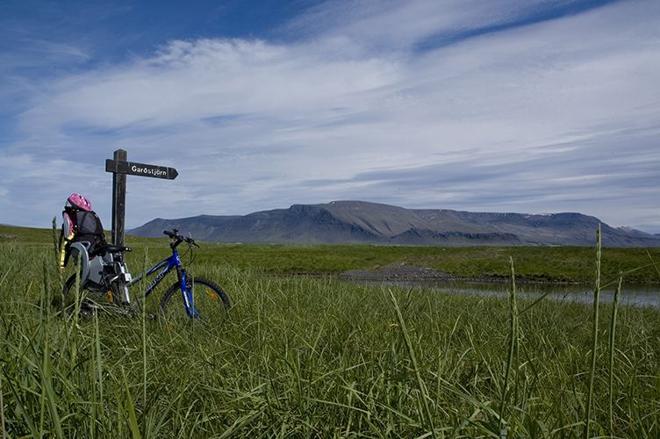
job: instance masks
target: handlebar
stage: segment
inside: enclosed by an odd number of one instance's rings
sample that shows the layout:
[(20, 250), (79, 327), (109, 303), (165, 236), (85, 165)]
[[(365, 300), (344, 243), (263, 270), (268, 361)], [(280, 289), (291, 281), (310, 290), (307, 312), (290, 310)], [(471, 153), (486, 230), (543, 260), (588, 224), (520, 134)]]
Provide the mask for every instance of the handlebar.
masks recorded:
[(181, 243), (181, 242), (185, 242), (191, 245), (199, 248), (199, 246), (194, 239), (179, 234), (177, 229), (172, 229), (172, 231), (164, 230), (163, 234), (167, 235), (173, 242), (170, 244), (173, 249)]

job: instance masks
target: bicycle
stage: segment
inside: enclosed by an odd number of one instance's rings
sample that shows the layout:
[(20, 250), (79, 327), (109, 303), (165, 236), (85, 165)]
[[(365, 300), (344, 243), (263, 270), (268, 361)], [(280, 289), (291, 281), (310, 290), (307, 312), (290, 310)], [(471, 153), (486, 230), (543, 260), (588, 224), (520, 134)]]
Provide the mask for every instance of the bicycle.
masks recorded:
[[(181, 236), (176, 229), (162, 232), (170, 238), (171, 255), (165, 258), (135, 278), (131, 276), (123, 259), (124, 253), (132, 251), (129, 247), (105, 245), (90, 259), (89, 254), (89, 243), (79, 242), (72, 244), (72, 248), (79, 256), (81, 263), (81, 273), (79, 278), (80, 290), (88, 293), (87, 298), (103, 295), (108, 303), (117, 303), (126, 310), (132, 306), (128, 289), (160, 270), (145, 290), (144, 300), (150, 295), (170, 272), (174, 270), (177, 275), (177, 281), (167, 289), (160, 301), (160, 315), (171, 317), (174, 313), (170, 305), (175, 294), (180, 290), (186, 317), (197, 319), (205, 315), (209, 316), (226, 311), (231, 307), (229, 296), (219, 285), (202, 277), (190, 276), (184, 267), (177, 248), (182, 243), (187, 243), (191, 252), (194, 247), (200, 248), (193, 238)], [(78, 277), (75, 273), (66, 282), (63, 289), (63, 298), (69, 303)], [(92, 310), (100, 305), (93, 303), (89, 306)]]

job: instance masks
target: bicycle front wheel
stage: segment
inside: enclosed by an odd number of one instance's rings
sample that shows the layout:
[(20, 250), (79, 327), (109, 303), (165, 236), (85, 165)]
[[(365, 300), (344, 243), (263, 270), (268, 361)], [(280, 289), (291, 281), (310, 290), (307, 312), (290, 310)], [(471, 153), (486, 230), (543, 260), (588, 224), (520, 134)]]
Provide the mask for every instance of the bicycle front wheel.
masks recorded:
[[(198, 314), (198, 317), (203, 320), (213, 320), (217, 318), (222, 318), (230, 307), (230, 300), (228, 295), (220, 286), (213, 282), (200, 277), (194, 277), (188, 281), (188, 286), (190, 293), (191, 302)], [(178, 281), (170, 287), (165, 293), (161, 301), (160, 307), (162, 315), (167, 318), (189, 318)]]

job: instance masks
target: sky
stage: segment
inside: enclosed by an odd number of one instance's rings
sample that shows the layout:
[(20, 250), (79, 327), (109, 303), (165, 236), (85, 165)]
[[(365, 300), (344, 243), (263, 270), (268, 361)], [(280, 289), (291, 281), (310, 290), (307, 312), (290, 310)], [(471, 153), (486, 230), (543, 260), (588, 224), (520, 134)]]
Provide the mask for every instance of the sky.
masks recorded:
[(153, 218), (175, 218), (206, 214), (240, 214), (292, 205), (353, 199), (410, 207), (524, 213), (579, 212), (596, 216), (608, 224), (660, 232), (660, 1), (604, 1), (591, 0), (345, 0), (181, 1), (0, 0), (0, 223), (48, 227), (72, 191), (88, 196), (106, 225), (110, 226), (111, 178), (103, 166), (116, 148), (127, 149), (129, 160), (175, 167), (180, 177), (171, 181), (128, 176), (127, 226), (137, 226)]

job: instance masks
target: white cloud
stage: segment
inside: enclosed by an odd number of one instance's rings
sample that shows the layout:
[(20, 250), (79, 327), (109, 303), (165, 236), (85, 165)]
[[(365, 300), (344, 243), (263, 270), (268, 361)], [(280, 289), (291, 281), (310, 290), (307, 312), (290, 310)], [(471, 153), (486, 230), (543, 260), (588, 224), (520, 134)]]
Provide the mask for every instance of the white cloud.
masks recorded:
[(397, 78), (396, 66), (383, 59), (347, 60), (328, 60), (317, 54), (291, 47), (270, 45), (261, 41), (221, 40), (200, 40), (192, 42), (177, 41), (170, 44), (154, 57), (105, 71), (95, 71), (61, 81), (56, 85), (54, 94), (45, 102), (26, 113), (25, 121), (53, 129), (67, 123), (72, 123), (104, 129), (129, 128), (136, 125), (143, 127), (159, 127), (171, 123), (182, 124), (217, 116), (256, 115), (263, 117), (285, 116), (290, 119), (303, 118), (311, 111), (329, 111), (359, 94), (393, 83)]
[(339, 44), (341, 53), (346, 53), (344, 42), (359, 42), (361, 47), (386, 51), (405, 50), (429, 38), (438, 37), (443, 41), (464, 33), (504, 24), (521, 19), (544, 8), (573, 3), (573, 1), (541, 0), (504, 0), (492, 1), (470, 0), (409, 0), (404, 2), (393, 0), (335, 0), (322, 3), (313, 8), (304, 15), (292, 20), (286, 27), (289, 31), (308, 36), (315, 36), (330, 48), (335, 44)]
[[(332, 2), (293, 22), (287, 31), (303, 32), (308, 37), (289, 43), (215, 39), (170, 42), (155, 54), (43, 83), (20, 119), (24, 137), (7, 151), (13, 157), (0, 180), (0, 187), (16, 188), (16, 194), (35, 187), (40, 178), (18, 180), (20, 159), (54, 166), (46, 179), (50, 190), (34, 200), (66, 190), (66, 165), (74, 161), (75, 184), (93, 180), (103, 210), (109, 203), (109, 178), (101, 167), (115, 146), (125, 147), (134, 160), (175, 165), (182, 175), (174, 183), (130, 179), (129, 223), (136, 225), (153, 217), (246, 212), (291, 204), (351, 198), (398, 203), (410, 206), (529, 211), (574, 210), (595, 213), (616, 224), (660, 224), (660, 218), (647, 210), (660, 196), (657, 184), (632, 197), (633, 187), (623, 184), (638, 177), (653, 179), (646, 168), (628, 171), (638, 163), (659, 164), (658, 147), (649, 133), (658, 128), (660, 118), (660, 31), (657, 25), (660, 12), (657, 2), (624, 2), (582, 14), (482, 35), (432, 50), (415, 50), (421, 40), (514, 21), (549, 2), (446, 2), (354, 2), (344, 9)], [(12, 192), (0, 198), (2, 209), (18, 202)], [(416, 176), (414, 185), (396, 175), (409, 169)], [(627, 150), (617, 154), (614, 141), (621, 142)], [(598, 196), (598, 187), (606, 188), (607, 201)], [(438, 179), (435, 173), (452, 174), (447, 180)]]

